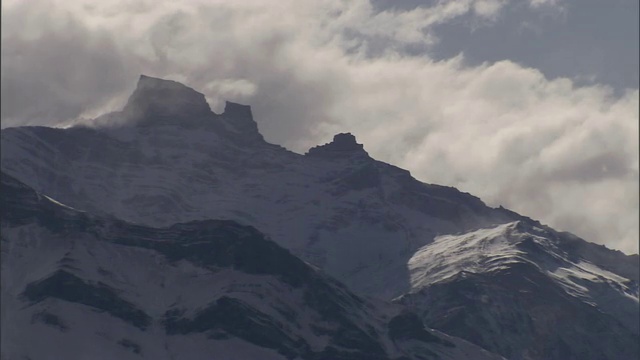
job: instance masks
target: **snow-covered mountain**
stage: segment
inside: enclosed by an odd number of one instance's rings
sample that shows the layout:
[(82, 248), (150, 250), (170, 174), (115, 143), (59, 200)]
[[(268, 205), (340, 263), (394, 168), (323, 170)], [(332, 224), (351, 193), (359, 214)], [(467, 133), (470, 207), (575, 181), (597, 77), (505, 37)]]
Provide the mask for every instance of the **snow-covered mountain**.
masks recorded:
[[(400, 168), (372, 159), (351, 134), (337, 134), (331, 143), (312, 148), (304, 156), (263, 141), (249, 107), (228, 102), (223, 114), (213, 114), (201, 93), (176, 82), (141, 76), (138, 86), (123, 110), (94, 119), (95, 126), (60, 129), (41, 127), (21, 127), (2, 130), (2, 170), (43, 194), (75, 208), (152, 227), (165, 227), (175, 223), (224, 218), (254, 227), (294, 254), (341, 281), (356, 293), (413, 306), (427, 324), (484, 346), (513, 359), (584, 359), (578, 356), (588, 351), (596, 359), (637, 358), (638, 326), (638, 255), (628, 256), (551, 229), (531, 219), (502, 208), (489, 208), (480, 199), (450, 187), (422, 183)], [(468, 295), (465, 286), (481, 289), (492, 296)], [(520, 285), (534, 284), (536, 292)], [(537, 314), (558, 314), (548, 318)]]
[(426, 324), (455, 336), (459, 336), (512, 359), (634, 359), (639, 353), (638, 330), (638, 259), (585, 242), (569, 234), (557, 232), (524, 220), (459, 235), (440, 236), (432, 243), (421, 248), (409, 262), (413, 291), (395, 300), (419, 312)]
[(210, 220), (178, 224), (163, 228), (151, 228), (99, 217), (70, 208), (34, 191), (10, 176), (2, 174), (1, 224), (2, 232), (2, 359), (359, 359), (422, 359), (436, 356), (441, 359), (502, 359), (472, 344), (423, 327), (417, 315), (394, 306), (371, 302), (353, 294), (344, 286), (309, 266), (253, 229), (230, 221)]
[(203, 95), (181, 84), (143, 76), (123, 111), (106, 115), (96, 121), (109, 124), (98, 128), (75, 127), (66, 129), (39, 127), (21, 127), (2, 130), (2, 169), (38, 191), (73, 207), (93, 212), (109, 214), (135, 223), (158, 226), (187, 221), (211, 219), (232, 219), (257, 228), (302, 258), (322, 268), (354, 289), (390, 299), (411, 289), (406, 264), (416, 250), (428, 243), (438, 234), (448, 234), (516, 220), (513, 214), (487, 207), (477, 198), (448, 187), (424, 184), (413, 179), (407, 171), (372, 159), (351, 134), (338, 134), (331, 143), (311, 149), (306, 155), (300, 155), (264, 141), (258, 132), (249, 107), (227, 102), (224, 114), (218, 115), (210, 111)]

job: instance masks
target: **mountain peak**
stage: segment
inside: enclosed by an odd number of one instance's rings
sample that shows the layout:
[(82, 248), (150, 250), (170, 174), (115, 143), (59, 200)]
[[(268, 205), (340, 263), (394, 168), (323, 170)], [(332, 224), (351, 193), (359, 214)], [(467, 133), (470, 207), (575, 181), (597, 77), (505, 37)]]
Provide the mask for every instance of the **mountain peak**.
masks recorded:
[(225, 128), (230, 134), (228, 135), (244, 142), (252, 142), (258, 140), (263, 140), (262, 136), (259, 132), (257, 125), (253, 118), (252, 111), (250, 106), (227, 101), (226, 100), (224, 112), (220, 115), (220, 120), (223, 124)]
[(184, 88), (188, 87), (176, 81), (165, 79), (153, 77), (142, 74), (138, 78), (137, 88), (158, 88), (165, 87)]
[(249, 118), (253, 119), (251, 108), (249, 105), (240, 104), (228, 101), (225, 101), (225, 106), (223, 114), (234, 117), (238, 117)]
[(350, 156), (356, 154), (361, 154), (368, 155), (364, 149), (362, 144), (357, 143), (356, 137), (350, 133), (339, 133), (334, 136), (332, 142), (311, 148), (306, 154), (311, 156), (334, 157), (339, 157)]
[(206, 126), (221, 131), (221, 135), (244, 143), (251, 143), (264, 140), (253, 118), (250, 106), (227, 101), (223, 113), (219, 116), (212, 111), (203, 94), (179, 82), (142, 75), (140, 75), (136, 89), (130, 97), (122, 112), (125, 117), (137, 126), (178, 125), (182, 127), (201, 127)]
[(141, 75), (138, 81), (136, 89), (130, 97), (123, 110), (123, 114), (137, 125), (144, 126), (162, 124), (177, 124), (187, 126), (201, 125), (204, 119), (214, 116), (203, 94), (179, 82)]

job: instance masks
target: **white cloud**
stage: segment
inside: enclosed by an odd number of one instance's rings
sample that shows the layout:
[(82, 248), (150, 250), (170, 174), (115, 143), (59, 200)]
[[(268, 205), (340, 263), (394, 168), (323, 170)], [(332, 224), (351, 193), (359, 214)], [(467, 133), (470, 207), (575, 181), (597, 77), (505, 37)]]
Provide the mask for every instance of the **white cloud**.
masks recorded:
[(483, 0), (474, 2), (474, 10), (478, 15), (489, 18), (497, 16), (502, 8), (502, 7), (506, 5), (507, 1), (505, 0)]
[(545, 6), (559, 6), (562, 2), (562, 0), (529, 0), (529, 6), (534, 7), (532, 8), (537, 8)]
[[(375, 11), (367, 1), (256, 1), (128, 2), (57, 1), (3, 5), (3, 20), (11, 16), (10, 25), (3, 22), (2, 97), (5, 104), (6, 87), (45, 98), (39, 109), (32, 99), (20, 99), (16, 90), (9, 118), (3, 109), (3, 126), (23, 122), (35, 107), (45, 114), (42, 106), (70, 105), (49, 113), (49, 120), (103, 107), (118, 94), (130, 93), (139, 73), (176, 79), (204, 92), (215, 109), (224, 99), (251, 104), (260, 127), (267, 139), (301, 152), (316, 144), (327, 142), (336, 131), (352, 131), (373, 156), (412, 170), (413, 175), (424, 181), (453, 185), (479, 196), (492, 205), (500, 204), (591, 240), (630, 252), (638, 252), (638, 89), (617, 97), (605, 86), (576, 87), (568, 79), (547, 79), (536, 69), (526, 68), (507, 60), (474, 67), (464, 66), (462, 56), (440, 61), (405, 54), (404, 47), (416, 45), (428, 47), (436, 41), (432, 27), (464, 15), (490, 20), (500, 15), (505, 1), (438, 1), (435, 5), (406, 11)], [(59, 44), (67, 44), (63, 53), (76, 61), (76, 66), (50, 65), (51, 55), (60, 52)], [(77, 73), (77, 65), (86, 70), (71, 85), (64, 79)], [(35, 90), (44, 83), (56, 87), (52, 91)], [(109, 79), (119, 80), (106, 89), (101, 85)], [(66, 27), (70, 17), (75, 25)]]

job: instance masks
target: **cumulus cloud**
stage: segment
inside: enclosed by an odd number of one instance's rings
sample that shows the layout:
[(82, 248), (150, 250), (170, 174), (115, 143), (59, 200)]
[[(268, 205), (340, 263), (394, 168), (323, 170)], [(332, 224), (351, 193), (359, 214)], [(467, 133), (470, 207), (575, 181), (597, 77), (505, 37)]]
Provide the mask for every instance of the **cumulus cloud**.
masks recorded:
[[(204, 1), (42, 1), (34, 2), (3, 2), (2, 103), (2, 127), (28, 123), (49, 124), (121, 106), (140, 73), (179, 80), (203, 92), (215, 110), (226, 99), (252, 105), (259, 127), (268, 140), (302, 153), (315, 144), (327, 142), (335, 132), (352, 131), (374, 157), (409, 169), (419, 180), (451, 185), (479, 196), (491, 205), (502, 205), (587, 239), (629, 252), (638, 252), (638, 89), (629, 90), (620, 96), (604, 85), (577, 86), (566, 78), (549, 79), (537, 70), (507, 60), (473, 66), (466, 65), (462, 55), (438, 61), (429, 56), (429, 48), (439, 41), (434, 27), (465, 15), (489, 22), (504, 14), (505, 0), (432, 1), (429, 5), (406, 9), (379, 9), (367, 1)], [(558, 1), (531, 1), (531, 9), (538, 8)], [(418, 55), (411, 51), (417, 46), (424, 50)]]

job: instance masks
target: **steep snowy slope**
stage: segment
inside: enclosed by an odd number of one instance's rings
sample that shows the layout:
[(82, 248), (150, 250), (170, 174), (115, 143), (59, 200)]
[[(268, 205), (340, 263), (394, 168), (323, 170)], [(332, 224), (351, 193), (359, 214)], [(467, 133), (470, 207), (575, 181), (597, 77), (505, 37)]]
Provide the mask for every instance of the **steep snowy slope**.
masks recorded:
[(500, 359), (478, 347), (435, 331), (425, 330), (417, 316), (393, 306), (373, 303), (353, 294), (342, 285), (313, 269), (253, 229), (228, 221), (191, 222), (158, 229), (128, 224), (118, 220), (101, 218), (69, 208), (35, 192), (12, 177), (2, 174), (1, 225), (2, 249), (2, 359), (364, 359)]
[(129, 221), (154, 226), (163, 226), (171, 223), (215, 218), (232, 219), (257, 228), (302, 258), (318, 266), (356, 290), (389, 299), (410, 289), (406, 263), (418, 248), (430, 242), (438, 234), (447, 234), (517, 220), (518, 216), (499, 209), (488, 208), (477, 198), (448, 187), (424, 184), (413, 179), (407, 171), (372, 159), (350, 134), (338, 134), (333, 142), (312, 149), (304, 156), (265, 142), (258, 132), (249, 107), (227, 102), (224, 114), (218, 115), (210, 111), (203, 95), (178, 83), (143, 76), (123, 111), (104, 116), (96, 122), (109, 124), (95, 129), (78, 127), (63, 129), (36, 127), (2, 129), (2, 169), (37, 190), (71, 206), (93, 212), (110, 214)]
[(419, 250), (409, 262), (413, 291), (396, 300), (421, 313), (426, 324), (453, 335), (459, 336), (512, 359), (636, 359), (639, 353), (638, 340), (639, 301), (637, 256), (631, 257), (527, 221), (519, 221), (460, 235), (442, 236)]

